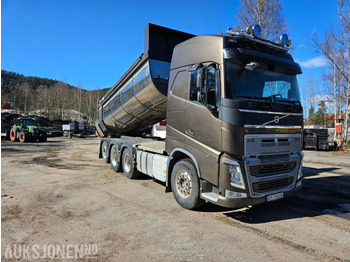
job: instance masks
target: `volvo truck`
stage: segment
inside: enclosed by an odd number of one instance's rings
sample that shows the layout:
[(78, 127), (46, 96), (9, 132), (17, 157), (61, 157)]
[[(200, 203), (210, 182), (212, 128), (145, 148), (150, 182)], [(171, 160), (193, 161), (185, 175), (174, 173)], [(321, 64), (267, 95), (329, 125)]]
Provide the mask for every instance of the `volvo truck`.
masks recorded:
[[(179, 205), (187, 209), (196, 209), (208, 202), (231, 208), (238, 208), (276, 200), (293, 195), (302, 188), (302, 145), (303, 111), (300, 98), (297, 75), (302, 73), (301, 69), (288, 52), (291, 42), (284, 33), (278, 43), (259, 37), (261, 30), (259, 25), (249, 27), (245, 30), (228, 29), (225, 35), (205, 35), (197, 36), (152, 24), (148, 24), (145, 30), (145, 47), (144, 52), (98, 103), (96, 127), (101, 138), (99, 157), (110, 163), (113, 170), (123, 172), (127, 178), (137, 178), (140, 172), (164, 183), (166, 192), (172, 192)], [(166, 118), (166, 139), (142, 137), (142, 130)]]

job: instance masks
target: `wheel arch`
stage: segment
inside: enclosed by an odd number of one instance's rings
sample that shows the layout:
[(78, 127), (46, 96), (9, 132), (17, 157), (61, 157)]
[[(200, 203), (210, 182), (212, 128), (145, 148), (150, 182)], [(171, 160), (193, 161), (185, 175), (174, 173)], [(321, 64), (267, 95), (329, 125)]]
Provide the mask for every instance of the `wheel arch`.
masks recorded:
[(167, 168), (166, 185), (166, 192), (170, 192), (171, 190), (171, 174), (175, 164), (180, 160), (182, 159), (189, 158), (191, 159), (197, 172), (198, 177), (201, 178), (201, 173), (199, 164), (197, 160), (193, 154), (186, 150), (182, 148), (175, 148), (170, 154), (170, 158), (167, 164)]

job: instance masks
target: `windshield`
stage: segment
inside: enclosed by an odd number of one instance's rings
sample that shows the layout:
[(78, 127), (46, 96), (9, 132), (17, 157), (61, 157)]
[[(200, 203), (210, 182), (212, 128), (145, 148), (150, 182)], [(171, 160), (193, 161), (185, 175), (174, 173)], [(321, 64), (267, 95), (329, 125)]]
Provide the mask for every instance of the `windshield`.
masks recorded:
[(31, 120), (25, 119), (24, 121), (23, 119), (22, 126), (24, 127), (31, 126), (35, 126), (35, 124), (33, 120)]
[(296, 75), (288, 73), (286, 69), (276, 66), (260, 62), (243, 61), (235, 59), (225, 60), (226, 80), (226, 98), (233, 99), (241, 99), (245, 100), (256, 99), (262, 100), (265, 98), (268, 100), (275, 102), (281, 102), (300, 101), (299, 89)]

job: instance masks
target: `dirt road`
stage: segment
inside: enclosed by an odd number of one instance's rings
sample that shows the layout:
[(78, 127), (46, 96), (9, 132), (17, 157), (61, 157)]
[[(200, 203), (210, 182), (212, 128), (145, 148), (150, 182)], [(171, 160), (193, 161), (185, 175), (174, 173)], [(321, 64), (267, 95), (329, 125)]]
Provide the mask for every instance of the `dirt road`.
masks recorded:
[[(39, 260), (50, 260), (51, 256), (61, 259), (77, 258), (67, 247), (81, 246), (94, 248), (93, 252), (86, 252), (79, 258), (92, 261), (288, 261), (350, 261), (350, 169), (305, 162), (304, 172), (306, 176), (303, 191), (295, 197), (253, 207), (237, 210), (224, 209), (210, 204), (198, 211), (188, 211), (178, 206), (171, 193), (165, 193), (164, 185), (146, 177), (136, 180), (130, 180), (124, 177), (122, 173), (116, 173), (98, 157), (99, 138), (78, 139), (52, 138), (46, 143), (32, 143), (24, 144), (2, 141), (1, 180), (2, 261), (33, 260), (36, 254), (40, 255)], [(14, 246), (29, 247), (26, 259), (15, 255)], [(57, 254), (58, 246), (67, 248), (65, 255)]]

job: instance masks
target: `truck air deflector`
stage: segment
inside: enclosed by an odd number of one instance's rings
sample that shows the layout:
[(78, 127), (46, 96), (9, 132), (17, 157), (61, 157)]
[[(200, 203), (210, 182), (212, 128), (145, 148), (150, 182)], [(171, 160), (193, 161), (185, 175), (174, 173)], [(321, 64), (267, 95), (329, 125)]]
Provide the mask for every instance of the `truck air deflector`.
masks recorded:
[(226, 59), (241, 59), (253, 61), (259, 61), (280, 66), (292, 70), (293, 73), (297, 74), (301, 74), (303, 72), (302, 71), (299, 65), (292, 60), (286, 58), (264, 53), (257, 51), (240, 48), (227, 48), (223, 50), (223, 58)]

